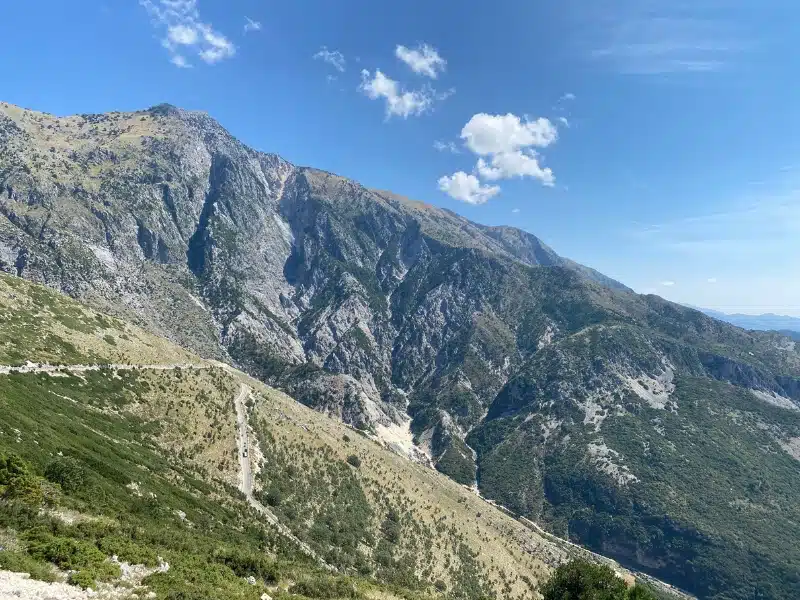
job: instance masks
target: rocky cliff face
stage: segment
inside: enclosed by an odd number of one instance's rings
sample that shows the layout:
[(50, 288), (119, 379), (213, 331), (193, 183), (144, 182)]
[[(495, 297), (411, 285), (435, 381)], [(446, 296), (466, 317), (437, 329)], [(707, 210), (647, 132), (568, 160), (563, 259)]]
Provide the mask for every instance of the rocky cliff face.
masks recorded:
[[(57, 288), (109, 312), (115, 312), (204, 355), (227, 360), (288, 391), (300, 401), (363, 428), (406, 428), (438, 468), (466, 485), (477, 481), (484, 493), (525, 514), (540, 517), (569, 534), (652, 569), (683, 569), (692, 558), (666, 542), (645, 542), (638, 525), (667, 514), (680, 521), (680, 502), (666, 507), (651, 500), (657, 494), (689, 494), (665, 474), (657, 485), (627, 462), (645, 465), (652, 449), (697, 459), (694, 450), (664, 437), (673, 419), (675, 441), (693, 424), (681, 420), (703, 403), (722, 420), (733, 419), (750, 435), (747, 448), (765, 448), (794, 465), (789, 451), (800, 432), (794, 416), (800, 408), (800, 354), (792, 341), (777, 334), (746, 332), (655, 297), (637, 296), (618, 282), (561, 257), (530, 234), (512, 228), (480, 226), (446, 210), (364, 187), (352, 181), (246, 148), (206, 115), (163, 106), (139, 112), (57, 118), (0, 103), (0, 269)], [(623, 528), (586, 516), (618, 513), (621, 505), (636, 506)], [(673, 536), (702, 526), (693, 520), (655, 529)], [(723, 446), (713, 459), (705, 457), (693, 472), (710, 474)], [(641, 438), (634, 447), (626, 436), (634, 425)], [(705, 433), (716, 436), (723, 428), (714, 420)], [(693, 532), (680, 543), (701, 544)], [(791, 416), (763, 415), (774, 408)], [(719, 499), (726, 515), (735, 510)]]

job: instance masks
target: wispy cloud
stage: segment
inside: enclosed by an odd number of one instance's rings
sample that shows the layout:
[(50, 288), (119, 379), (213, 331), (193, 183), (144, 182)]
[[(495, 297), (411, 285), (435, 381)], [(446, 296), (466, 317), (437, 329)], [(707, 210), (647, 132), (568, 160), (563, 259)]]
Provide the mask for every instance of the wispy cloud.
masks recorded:
[(667, 280), (660, 282), (660, 285), (664, 287), (671, 287), (675, 286), (675, 282), (671, 280)]
[(416, 73), (433, 79), (437, 78), (439, 74), (445, 70), (447, 64), (445, 59), (441, 57), (436, 49), (427, 44), (421, 44), (416, 48), (412, 49), (402, 45), (397, 45), (395, 52), (396, 57), (403, 62)]
[(778, 255), (800, 247), (800, 189), (783, 195), (768, 197), (723, 211), (673, 220), (642, 228), (632, 233), (634, 238), (654, 249), (695, 256), (716, 257), (732, 259), (738, 256), (746, 256), (751, 259), (756, 256), (769, 254)]
[(589, 54), (592, 59), (606, 63), (620, 73), (636, 75), (650, 75), (708, 73), (726, 68), (742, 52), (750, 46), (741, 30), (740, 24), (718, 10), (719, 4), (708, 0), (696, 0), (689, 2), (682, 0), (620, 0), (614, 9), (599, 15), (595, 13), (590, 36), (593, 40)]
[(262, 30), (262, 24), (249, 18), (250, 17), (245, 17), (246, 21), (244, 28), (244, 33), (255, 32)]
[(411, 116), (421, 115), (429, 110), (435, 96), (428, 90), (406, 90), (396, 81), (388, 77), (378, 69), (372, 74), (366, 69), (361, 72), (362, 80), (359, 89), (368, 97), (374, 100), (381, 99), (385, 101), (387, 119), (393, 116), (399, 116), (405, 119)]
[(433, 142), (433, 146), (437, 151), (442, 152), (448, 152), (454, 154), (460, 154), (461, 151), (456, 144), (452, 141), (445, 141), (437, 140)]
[(346, 69), (346, 60), (343, 54), (336, 50), (329, 50), (327, 47), (323, 46), (318, 52), (314, 54), (312, 58), (316, 60), (321, 60), (332, 66), (335, 69), (340, 72), (344, 72)]
[(152, 18), (154, 26), (163, 31), (162, 45), (169, 51), (171, 61), (175, 66), (186, 68), (192, 66), (187, 56), (194, 56), (208, 64), (214, 64), (234, 56), (236, 51), (233, 43), (224, 35), (202, 20), (197, 7), (197, 0), (140, 0), (140, 4), (145, 8)]

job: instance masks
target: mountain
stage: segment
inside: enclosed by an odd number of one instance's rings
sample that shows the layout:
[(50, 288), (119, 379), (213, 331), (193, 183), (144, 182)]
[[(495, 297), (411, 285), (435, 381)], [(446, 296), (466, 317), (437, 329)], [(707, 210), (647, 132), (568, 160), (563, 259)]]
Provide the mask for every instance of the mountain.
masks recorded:
[[(123, 321), (95, 312), (55, 292), (9, 275), (0, 274), (0, 570), (0, 596), (19, 598), (91, 598), (63, 580), (82, 587), (98, 587), (96, 598), (208, 598), (258, 600), (264, 593), (283, 598), (422, 600), (503, 597), (529, 600), (554, 567), (575, 551), (536, 533), (446, 477), (402, 457), (366, 435), (303, 406), (283, 394), (223, 364), (205, 360)], [(11, 571), (32, 573), (33, 582)]]
[(800, 318), (778, 315), (770, 313), (758, 315), (737, 314), (729, 314), (707, 309), (698, 309), (706, 314), (715, 318), (732, 324), (745, 329), (767, 331), (788, 331), (796, 333), (800, 333)]
[(169, 339), (205, 357), (229, 362), (307, 405), (388, 442), (522, 516), (539, 521), (553, 531), (709, 599), (788, 598), (799, 593), (800, 455), (800, 348), (779, 333), (745, 331), (654, 296), (640, 296), (605, 276), (561, 257), (530, 234), (512, 228), (482, 226), (447, 211), (246, 148), (208, 116), (163, 105), (145, 111), (59, 118), (0, 104), (2, 139), (0, 150), (0, 265), (2, 269), (54, 288)]

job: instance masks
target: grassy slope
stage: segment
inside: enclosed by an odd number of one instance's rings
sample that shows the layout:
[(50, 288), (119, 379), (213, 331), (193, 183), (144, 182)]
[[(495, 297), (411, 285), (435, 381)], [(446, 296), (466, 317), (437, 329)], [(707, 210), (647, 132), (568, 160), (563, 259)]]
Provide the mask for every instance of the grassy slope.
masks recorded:
[[(52, 511), (40, 514), (5, 500), (0, 528), (20, 548), (16, 554), (0, 553), (5, 566), (34, 552), (47, 540), (77, 539), (132, 560), (162, 555), (172, 567), (168, 574), (157, 574), (144, 581), (163, 598), (181, 589), (190, 598), (214, 590), (218, 597), (255, 598), (267, 588), (272, 592), (319, 574), (319, 569), (249, 509), (235, 486), (238, 468), (232, 400), (242, 380), (256, 390), (251, 422), (266, 460), (259, 481), (264, 484), (264, 498), (274, 482), (295, 481), (305, 493), (293, 497), (289, 486), (275, 512), (300, 537), (356, 580), (359, 592), (370, 596), (433, 595), (466, 598), (501, 595), (511, 598), (531, 598), (535, 587), (564, 553), (447, 478), (404, 459), (337, 422), (297, 404), (292, 399), (238, 373), (225, 368), (185, 369), (170, 371), (104, 369), (75, 375), (25, 374), (0, 375), (0, 453), (17, 453), (40, 475), (60, 454), (75, 459), (87, 478), (77, 490), (55, 492)], [(25, 362), (173, 364), (198, 361), (181, 349), (119, 321), (98, 315), (61, 295), (4, 274), (0, 278), (0, 364)], [(230, 548), (268, 558), (278, 577), (266, 576), (245, 560), (229, 561)], [(339, 530), (336, 518), (359, 506), (349, 525), (359, 539)], [(70, 510), (89, 518), (71, 526), (50, 514)], [(226, 563), (245, 573), (256, 573), (261, 583), (249, 587)], [(346, 547), (355, 542), (361, 563), (348, 563)], [(350, 454), (361, 457), (358, 469), (345, 462)], [(328, 593), (307, 585), (304, 593), (319, 596)], [(334, 588), (341, 584), (325, 579), (323, 589)]]

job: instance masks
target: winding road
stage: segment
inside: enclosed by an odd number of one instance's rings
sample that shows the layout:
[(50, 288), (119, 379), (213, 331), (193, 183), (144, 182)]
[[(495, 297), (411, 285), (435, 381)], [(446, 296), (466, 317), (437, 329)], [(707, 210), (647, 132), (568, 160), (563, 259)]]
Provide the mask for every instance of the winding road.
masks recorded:
[(335, 568), (328, 564), (312, 550), (310, 546), (296, 537), (291, 530), (280, 522), (273, 512), (259, 502), (253, 495), (253, 482), (249, 441), (247, 412), (246, 401), (252, 392), (251, 388), (242, 382), (240, 389), (234, 401), (236, 414), (237, 446), (240, 466), (239, 489), (244, 495), (249, 505), (261, 515), (283, 535), (291, 540), (306, 554), (317, 561), (325, 568), (333, 572)]
[(252, 391), (249, 387), (242, 383), (239, 393), (234, 401), (237, 421), (237, 443), (240, 467), (240, 479), (239, 488), (246, 497), (249, 503), (260, 512), (259, 507), (263, 508), (254, 498), (252, 493), (253, 485), (251, 464), (249, 454), (249, 438), (247, 428), (247, 416), (246, 412), (245, 401)]

